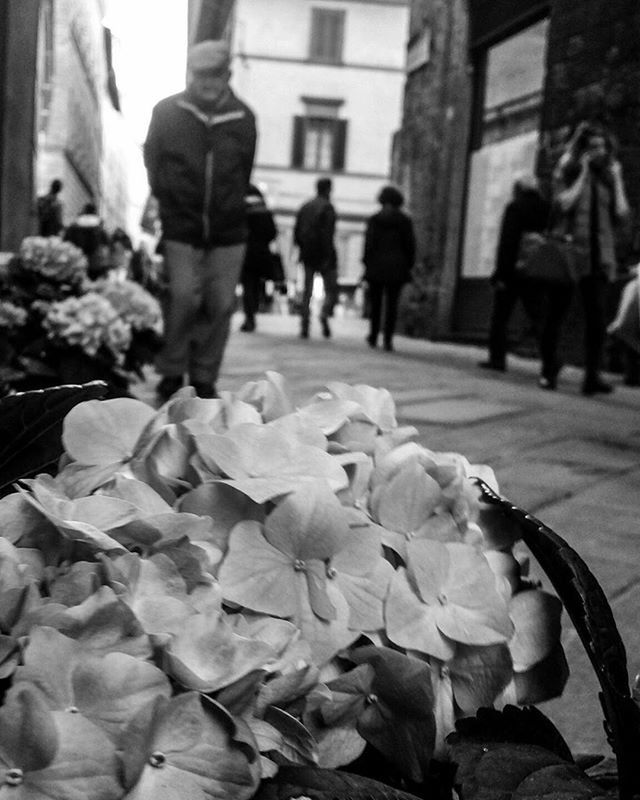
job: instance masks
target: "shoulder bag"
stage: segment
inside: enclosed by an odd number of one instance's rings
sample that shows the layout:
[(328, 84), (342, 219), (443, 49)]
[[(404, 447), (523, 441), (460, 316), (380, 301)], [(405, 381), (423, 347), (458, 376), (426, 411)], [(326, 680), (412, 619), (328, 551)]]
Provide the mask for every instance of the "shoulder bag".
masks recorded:
[(576, 263), (577, 254), (571, 236), (556, 234), (547, 231), (543, 233), (525, 232), (522, 237), (516, 267), (517, 272), (521, 277), (553, 284), (564, 285), (571, 285), (577, 282)]

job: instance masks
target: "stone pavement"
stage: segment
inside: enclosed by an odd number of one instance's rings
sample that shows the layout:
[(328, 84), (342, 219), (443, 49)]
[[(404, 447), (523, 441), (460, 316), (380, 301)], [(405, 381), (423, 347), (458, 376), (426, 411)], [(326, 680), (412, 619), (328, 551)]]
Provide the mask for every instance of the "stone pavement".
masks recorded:
[[(495, 470), (502, 494), (546, 523), (578, 551), (600, 582), (608, 598), (626, 647), (631, 678), (640, 670), (640, 390), (617, 385), (613, 395), (584, 398), (580, 393), (581, 371), (571, 367), (562, 371), (558, 392), (543, 392), (536, 385), (537, 362), (511, 357), (507, 374), (487, 373), (476, 365), (486, 354), (481, 348), (396, 337), (394, 354), (370, 349), (365, 343), (367, 322), (346, 312), (332, 320), (333, 339), (323, 340), (316, 319), (308, 341), (298, 339), (299, 318), (283, 314), (259, 315), (256, 333), (239, 333), (240, 318), (236, 316), (218, 388), (233, 390), (273, 369), (283, 374), (296, 400), (305, 400), (330, 380), (368, 384), (389, 389), (395, 399), (399, 422), (417, 426), (422, 444), (432, 449), (458, 451), (477, 463), (487, 463)], [(597, 681), (576, 633), (566, 615), (563, 620), (563, 641), (572, 673), (563, 697), (542, 705), (575, 752), (609, 753), (602, 726)], [(155, 377), (132, 388), (137, 395), (152, 402)], [(543, 577), (535, 567), (532, 574)]]

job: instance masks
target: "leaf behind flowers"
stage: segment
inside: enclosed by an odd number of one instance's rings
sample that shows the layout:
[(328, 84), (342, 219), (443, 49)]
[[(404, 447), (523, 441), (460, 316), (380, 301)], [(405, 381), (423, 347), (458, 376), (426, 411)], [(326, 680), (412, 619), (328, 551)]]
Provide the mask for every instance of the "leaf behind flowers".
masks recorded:
[(562, 798), (603, 798), (605, 793), (573, 761), (568, 747), (552, 722), (534, 707), (519, 708), (507, 705), (502, 711), (481, 707), (475, 717), (464, 718), (456, 723), (456, 732), (447, 737), (452, 749), (452, 760), (458, 765), (454, 783), (462, 800), (519, 800), (524, 797), (539, 800)]
[(61, 437), (63, 420), (69, 411), (78, 403), (103, 397), (107, 390), (107, 384), (98, 381), (82, 385), (69, 385), (15, 394), (0, 399), (0, 497), (9, 494), (13, 483), (18, 479), (31, 477), (54, 468), (63, 452)]

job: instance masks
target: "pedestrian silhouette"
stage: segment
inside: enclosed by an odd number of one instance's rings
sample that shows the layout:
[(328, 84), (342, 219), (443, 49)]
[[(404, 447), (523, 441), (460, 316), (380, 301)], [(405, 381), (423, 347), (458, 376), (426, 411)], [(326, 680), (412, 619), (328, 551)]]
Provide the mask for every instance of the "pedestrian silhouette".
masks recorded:
[(536, 325), (536, 303), (540, 290), (539, 284), (517, 268), (524, 235), (528, 233), (541, 233), (546, 229), (549, 220), (550, 204), (541, 196), (536, 178), (528, 175), (523, 175), (515, 180), (511, 199), (504, 209), (497, 246), (495, 268), (490, 280), (493, 290), (493, 300), (489, 331), (488, 359), (480, 363), (481, 367), (504, 372), (507, 366), (508, 334), (508, 325), (516, 304), (520, 300), (530, 321)]
[(393, 186), (385, 186), (377, 196), (382, 208), (367, 221), (363, 258), (365, 267), (364, 278), (368, 285), (370, 316), (370, 330), (367, 340), (370, 347), (376, 347), (381, 326), (383, 303), (384, 307), (383, 342), (385, 351), (393, 351), (393, 337), (396, 325), (398, 300), (403, 285), (410, 280), (415, 258), (415, 239), (412, 221), (401, 209), (404, 202), (403, 194)]
[(93, 279), (100, 277), (106, 273), (111, 267), (110, 239), (104, 227), (103, 222), (98, 214), (95, 204), (87, 203), (72, 224), (68, 226), (64, 236), (65, 240), (70, 242), (81, 249), (87, 258), (89, 277)]
[(310, 305), (316, 272), (322, 277), (324, 288), (324, 297), (320, 314), (320, 320), (324, 337), (328, 339), (331, 335), (329, 320), (333, 313), (338, 294), (337, 277), (337, 258), (334, 240), (336, 221), (336, 212), (331, 202), (332, 182), (330, 178), (319, 178), (316, 184), (317, 196), (306, 202), (297, 213), (294, 231), (294, 243), (299, 247), (299, 258), (304, 268), (304, 280), (300, 311), (301, 317), (300, 337), (308, 339), (310, 323)]
[(254, 332), (256, 325), (255, 317), (259, 307), (261, 291), (265, 280), (272, 278), (273, 257), (269, 245), (276, 237), (277, 231), (273, 216), (266, 203), (261, 191), (255, 185), (250, 185), (246, 196), (248, 231), (247, 249), (242, 269), (241, 280), (243, 291), (243, 308), (245, 318), (240, 330), (246, 332)]
[(37, 202), (38, 228), (40, 236), (59, 236), (63, 229), (63, 207), (59, 195), (63, 188), (63, 183), (60, 179), (55, 179), (51, 182), (49, 192), (39, 197)]

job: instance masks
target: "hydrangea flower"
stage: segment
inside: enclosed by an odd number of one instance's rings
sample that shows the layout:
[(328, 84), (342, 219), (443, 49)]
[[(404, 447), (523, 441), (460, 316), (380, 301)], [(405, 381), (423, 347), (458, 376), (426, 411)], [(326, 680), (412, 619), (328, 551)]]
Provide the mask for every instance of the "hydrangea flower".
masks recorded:
[(0, 301), (0, 328), (12, 329), (23, 326), (26, 323), (28, 314), (26, 310), (9, 301)]
[(96, 356), (101, 350), (109, 353), (117, 364), (122, 363), (131, 341), (131, 325), (122, 318), (107, 299), (93, 291), (80, 297), (71, 297), (51, 304), (43, 321), (43, 326), (49, 338), (63, 344), (80, 347), (88, 356)]
[(19, 268), (26, 272), (32, 272), (50, 280), (60, 283), (80, 284), (87, 276), (87, 260), (82, 251), (71, 243), (63, 241), (60, 237), (50, 237), (30, 236), (23, 239), (19, 253)]
[(107, 278), (96, 281), (91, 284), (91, 290), (107, 299), (125, 323), (129, 324), (134, 331), (150, 329), (159, 334), (162, 332), (162, 313), (158, 301), (138, 283), (128, 280), (112, 280)]

